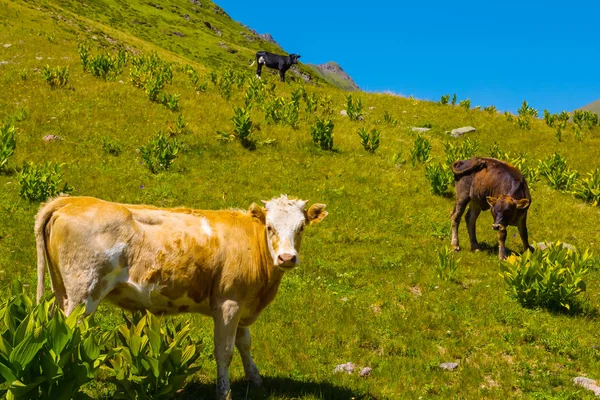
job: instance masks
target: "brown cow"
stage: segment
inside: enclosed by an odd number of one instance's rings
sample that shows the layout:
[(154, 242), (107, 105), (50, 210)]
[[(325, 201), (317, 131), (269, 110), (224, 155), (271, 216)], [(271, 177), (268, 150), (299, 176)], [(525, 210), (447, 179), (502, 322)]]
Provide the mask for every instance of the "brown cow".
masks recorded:
[(251, 338), (248, 328), (275, 296), (284, 273), (297, 265), (302, 232), (305, 225), (319, 222), (327, 216), (324, 204), (315, 204), (306, 210), (306, 202), (282, 196), (266, 202), (264, 209), (253, 203), (248, 212), (239, 210), (209, 211), (186, 209), (163, 209), (149, 206), (112, 203), (89, 197), (59, 197), (43, 205), (37, 215), (35, 227), (38, 259), (38, 302), (44, 291), (44, 273), (47, 265), (58, 305), (69, 315), (78, 304), (85, 303), (87, 313), (93, 313), (104, 297), (123, 308), (131, 310), (146, 309), (155, 313), (170, 314), (182, 312), (198, 312), (211, 316), (214, 321), (215, 356), (217, 364), (217, 398), (231, 399), (228, 372), (234, 345), (240, 352), (247, 380), (259, 385), (261, 378), (250, 353)]
[(476, 237), (476, 221), (481, 211), (490, 209), (495, 220), (491, 227), (498, 232), (499, 258), (504, 260), (507, 256), (505, 242), (507, 234), (506, 230), (509, 225), (517, 226), (525, 250), (533, 250), (528, 241), (528, 234), (526, 224), (527, 212), (531, 202), (531, 196), (526, 182), (522, 174), (513, 166), (505, 162), (491, 158), (476, 158), (454, 162), (451, 167), (455, 177), (456, 201), (452, 214), (452, 245), (455, 251), (459, 251), (458, 228), (461, 217), (468, 204), (469, 206), (465, 219), (471, 243), (471, 250), (476, 252), (479, 248)]

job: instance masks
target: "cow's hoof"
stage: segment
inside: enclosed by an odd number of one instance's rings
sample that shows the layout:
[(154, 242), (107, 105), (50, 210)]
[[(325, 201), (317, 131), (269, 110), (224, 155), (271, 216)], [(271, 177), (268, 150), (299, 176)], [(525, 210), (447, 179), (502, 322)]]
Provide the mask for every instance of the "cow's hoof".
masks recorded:
[(226, 393), (217, 393), (217, 400), (232, 400), (231, 391), (229, 391), (225, 394)]
[(526, 249), (533, 253), (534, 251), (534, 247), (532, 246), (530, 246)]
[(453, 246), (454, 253), (455, 252), (459, 252), (461, 250), (459, 246), (455, 245), (457, 246)]
[(471, 247), (471, 251), (474, 252), (479, 252), (480, 250), (480, 246), (477, 244), (472, 244)]
[(263, 381), (260, 375), (254, 375), (252, 376), (247, 376), (246, 379), (255, 386), (258, 387), (262, 387), (263, 383)]
[(503, 261), (507, 259), (507, 254), (505, 253), (500, 253), (498, 256), (499, 260)]

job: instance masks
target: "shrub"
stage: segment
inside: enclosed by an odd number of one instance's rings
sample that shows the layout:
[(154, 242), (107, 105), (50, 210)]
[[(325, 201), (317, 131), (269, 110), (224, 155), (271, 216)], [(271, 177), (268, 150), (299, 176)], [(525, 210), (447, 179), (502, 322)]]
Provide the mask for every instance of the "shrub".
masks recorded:
[(591, 111), (587, 110), (575, 110), (573, 114), (573, 122), (581, 128), (585, 128), (590, 129), (595, 126), (599, 124), (599, 119), (597, 114)]
[(271, 101), (264, 103), (263, 109), (265, 113), (265, 120), (269, 123), (279, 123), (284, 120), (285, 116), (285, 101), (283, 97), (276, 97)]
[(494, 105), (489, 105), (491, 106), (484, 107), (483, 110), (491, 114), (495, 114), (498, 111)]
[(5, 171), (7, 166), (9, 157), (13, 155), (16, 148), (16, 142), (15, 137), (16, 129), (12, 124), (8, 123), (6, 124), (0, 125), (0, 172)]
[(451, 103), (452, 105), (456, 105), (457, 100), (457, 96), (456, 93), (454, 94), (453, 95)]
[(290, 102), (285, 105), (283, 112), (285, 122), (289, 125), (294, 129), (297, 129), (299, 121), (299, 103), (296, 99), (292, 98)]
[(26, 81), (28, 76), (28, 70), (26, 69), (22, 69), (19, 74), (20, 78), (24, 81)]
[(43, 71), (43, 76), (46, 82), (50, 85), (51, 89), (61, 88), (67, 85), (69, 78), (69, 71), (68, 67), (56, 67), (51, 69), (49, 65), (45, 65)]
[(600, 169), (596, 168), (595, 170), (587, 174), (589, 176), (586, 178), (580, 179), (576, 181), (573, 192), (576, 197), (581, 199), (586, 202), (590, 203), (594, 206), (598, 206), (600, 203)]
[(452, 280), (457, 270), (460, 259), (456, 259), (453, 251), (446, 246), (443, 246), (438, 253), (438, 258), (439, 262), (437, 266), (437, 274), (439, 279), (446, 280)]
[(380, 133), (377, 129), (373, 129), (369, 132), (365, 127), (358, 129), (358, 135), (360, 136), (362, 145), (365, 150), (370, 153), (374, 153), (379, 146), (380, 142)]
[(243, 108), (238, 107), (234, 107), (234, 116), (232, 117), (232, 121), (234, 125), (235, 136), (240, 142), (244, 148), (254, 148), (254, 141), (250, 137), (253, 127), (249, 111)]
[(529, 307), (543, 307), (558, 310), (570, 310), (577, 305), (576, 297), (586, 290), (585, 279), (594, 262), (591, 254), (587, 251), (582, 254), (577, 251), (564, 247), (559, 241), (542, 250), (537, 250), (532, 253), (528, 251), (520, 256), (511, 256), (505, 261), (501, 263), (501, 275), (508, 286), (508, 293), (524, 306)]
[(180, 95), (178, 94), (168, 94), (162, 91), (159, 103), (163, 105), (168, 109), (172, 111), (178, 111), (179, 109), (179, 103)]
[(362, 114), (363, 106), (361, 98), (353, 102), (352, 96), (348, 95), (346, 99), (346, 107), (348, 117), (353, 121), (358, 120), (363, 118)]
[(139, 149), (141, 153), (143, 161), (152, 173), (156, 173), (168, 170), (175, 159), (176, 159), (181, 147), (180, 143), (175, 139), (169, 139), (161, 132), (159, 132), (156, 137), (147, 144)]
[(14, 281), (12, 287), (12, 296), (4, 302), (0, 312), (1, 329), (0, 364), (0, 384), (5, 382), (6, 399), (71, 399), (86, 398), (79, 390), (82, 385), (92, 380), (104, 357), (100, 352), (108, 335), (100, 335), (92, 317), (82, 317), (86, 307), (82, 304), (67, 317), (54, 303), (54, 299), (47, 296), (37, 305), (24, 293), (20, 282)]
[(444, 148), (446, 156), (446, 165), (449, 166), (454, 162), (458, 160), (464, 160), (473, 157), (479, 148), (479, 142), (476, 140), (471, 140), (469, 137), (460, 144), (453, 145), (452, 143), (448, 142), (444, 142)]
[(384, 121), (388, 124), (394, 126), (395, 126), (398, 124), (398, 120), (394, 118), (389, 114), (387, 110), (386, 110), (384, 114)]
[(134, 312), (131, 319), (125, 317), (126, 323), (117, 329), (116, 336), (118, 345), (108, 354), (105, 370), (110, 374), (109, 380), (117, 386), (117, 396), (121, 398), (136, 399), (162, 399), (173, 398), (178, 390), (183, 387), (186, 377), (196, 372), (200, 368), (192, 366), (200, 354), (198, 346), (191, 341), (190, 334), (191, 329), (189, 323), (175, 323), (171, 320), (163, 322), (161, 318), (147, 311), (144, 315), (142, 312)]
[(419, 162), (425, 163), (431, 161), (430, 154), (432, 147), (430, 142), (420, 134), (418, 134), (414, 142), (413, 148), (410, 151), (411, 160), (413, 167), (416, 166), (416, 163)]
[(526, 100), (524, 100), (521, 107), (518, 111), (518, 115), (517, 122), (519, 128), (525, 130), (530, 130), (530, 124), (531, 118), (538, 118), (538, 110), (533, 108), (529, 106)]
[(123, 146), (112, 138), (104, 137), (102, 139), (102, 147), (104, 152), (111, 155), (115, 156), (119, 156), (123, 151)]
[(439, 163), (433, 164), (428, 164), (425, 169), (425, 175), (430, 184), (431, 192), (435, 195), (443, 195), (446, 191), (449, 185), (451, 185), (454, 179), (454, 177), (449, 168)]
[(310, 95), (305, 92), (303, 97), (306, 104), (305, 109), (306, 114), (308, 115), (316, 113), (319, 104), (319, 100), (318, 96), (314, 93), (311, 93)]
[(567, 162), (565, 158), (557, 153), (555, 153), (551, 156), (550, 156), (544, 160), (540, 161), (539, 168), (540, 173), (546, 180), (549, 186), (557, 190), (566, 191), (570, 190), (577, 178), (578, 174), (576, 171), (571, 171), (567, 166)]
[(84, 72), (87, 71), (89, 59), (89, 50), (85, 44), (81, 43), (78, 46), (78, 51), (80, 58), (82, 66)]
[(94, 76), (102, 79), (107, 81), (110, 80), (115, 80), (117, 76), (121, 74), (123, 66), (119, 60), (119, 59), (109, 54), (99, 54), (94, 57), (89, 58), (87, 65), (89, 72)]
[(317, 118), (314, 125), (310, 126), (312, 138), (314, 143), (320, 146), (321, 149), (326, 150), (333, 150), (333, 133), (334, 125), (332, 121), (324, 119)]
[(450, 99), (450, 95), (448, 94), (444, 95), (442, 95), (440, 100), (440, 104), (445, 105), (447, 105), (449, 103)]
[(61, 187), (62, 175), (61, 168), (63, 164), (53, 164), (49, 162), (45, 164), (37, 165), (31, 162), (24, 165), (17, 177), (20, 186), (19, 193), (21, 197), (31, 202), (38, 201), (44, 201), (51, 197), (61, 194), (69, 194), (73, 189), (66, 183)]
[(174, 126), (173, 125), (169, 125), (168, 130), (171, 136), (177, 136), (186, 133), (188, 124), (189, 123), (185, 122), (181, 114), (179, 114)]
[(331, 116), (334, 112), (333, 107), (333, 101), (330, 95), (325, 95), (327, 96), (321, 96), (320, 101), (320, 106), (322, 110), (322, 113), (327, 116)]
[(460, 100), (459, 106), (460, 106), (466, 109), (464, 110), (469, 110), (471, 107), (471, 103), (470, 99), (466, 99), (461, 101)]

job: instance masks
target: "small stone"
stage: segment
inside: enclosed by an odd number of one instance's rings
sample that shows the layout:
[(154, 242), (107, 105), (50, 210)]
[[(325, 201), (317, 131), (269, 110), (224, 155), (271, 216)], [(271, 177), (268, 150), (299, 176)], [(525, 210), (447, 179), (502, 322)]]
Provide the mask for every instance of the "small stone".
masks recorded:
[(98, 40), (98, 39), (96, 35), (94, 35), (90, 38), (93, 40)]
[(376, 107), (373, 106), (369, 107), (369, 110), (374, 110), (375, 108)]
[(52, 134), (48, 134), (50, 135), (46, 135), (43, 137), (43, 141), (49, 142), (52, 141), (58, 141), (63, 140), (60, 137)]
[(340, 115), (344, 116), (348, 116), (347, 112), (345, 109), (340, 111)]
[(341, 364), (336, 366), (333, 372), (336, 373), (347, 372), (345, 373), (351, 374), (356, 368), (355, 364), (351, 363), (353, 362), (347, 362), (349, 363)]
[(419, 286), (414, 286), (409, 289), (414, 296), (419, 297), (422, 295), (422, 292)]
[(359, 115), (358, 118), (359, 121), (364, 121), (364, 117), (361, 115)]
[(441, 368), (445, 370), (452, 371), (458, 368), (458, 364), (454, 362), (445, 362), (447, 363), (442, 363), (438, 366)]
[(189, 21), (190, 20), (190, 16), (188, 14), (184, 14), (183, 17), (184, 18)]
[(471, 126), (466, 126), (468, 127), (464, 127), (453, 129), (450, 133), (453, 137), (457, 138), (467, 133), (474, 132), (477, 130), (475, 128)]
[(3, 45), (4, 48), (8, 48), (11, 47), (11, 44), (7, 44), (9, 43)]
[(119, 80), (118, 83), (120, 84), (124, 84), (124, 81), (123, 80)]
[(370, 307), (373, 313), (376, 314), (380, 314), (381, 312), (381, 307), (376, 304), (372, 304)]
[(419, 127), (413, 127), (410, 129), (414, 132), (422, 133), (431, 130), (431, 128)]
[[(534, 244), (534, 247), (539, 249), (543, 251), (544, 250), (551, 246), (554, 242), (541, 242)], [(570, 244), (561, 242), (561, 246), (569, 250), (575, 251), (576, 247)]]
[(0, 61), (0, 65), (3, 65), (11, 63), (8, 61), (3, 60), (4, 61)]
[(600, 388), (597, 384), (596, 386), (596, 381), (586, 377), (577, 377), (573, 379), (575, 385), (577, 385), (589, 390), (593, 392), (596, 396), (600, 396)]
[(372, 371), (372, 368), (368, 367), (364, 367), (360, 372), (359, 374), (361, 377), (365, 377), (370, 375)]
[(36, 56), (36, 58), (35, 56), (36, 60), (40, 61), (43, 60), (43, 57)]

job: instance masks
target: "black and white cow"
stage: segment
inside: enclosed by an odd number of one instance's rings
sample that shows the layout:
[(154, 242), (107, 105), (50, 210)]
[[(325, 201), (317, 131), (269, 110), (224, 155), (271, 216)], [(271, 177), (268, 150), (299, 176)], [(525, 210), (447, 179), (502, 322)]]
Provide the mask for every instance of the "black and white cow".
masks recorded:
[(288, 69), (294, 64), (298, 64), (298, 59), (302, 56), (295, 54), (291, 54), (288, 56), (279, 55), (263, 51), (258, 51), (256, 54), (256, 60), (249, 66), (253, 66), (255, 62), (258, 63), (256, 73), (257, 77), (260, 78), (263, 65), (265, 65), (270, 68), (279, 69), (280, 81), (285, 82), (285, 74)]

